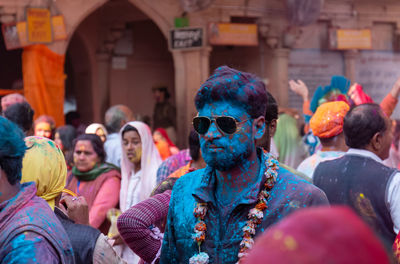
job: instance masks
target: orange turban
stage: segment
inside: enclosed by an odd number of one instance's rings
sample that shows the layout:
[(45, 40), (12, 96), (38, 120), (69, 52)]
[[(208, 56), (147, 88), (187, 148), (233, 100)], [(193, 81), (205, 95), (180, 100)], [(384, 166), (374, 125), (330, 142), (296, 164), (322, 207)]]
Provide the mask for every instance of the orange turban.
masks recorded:
[(325, 103), (318, 107), (315, 113), (312, 117), (310, 121), (310, 126), (312, 131), (315, 136), (322, 138), (330, 138), (335, 136), (339, 134), (343, 131), (343, 124), (344, 118), (350, 108), (348, 104), (342, 101), (337, 101), (333, 102), (329, 102)]

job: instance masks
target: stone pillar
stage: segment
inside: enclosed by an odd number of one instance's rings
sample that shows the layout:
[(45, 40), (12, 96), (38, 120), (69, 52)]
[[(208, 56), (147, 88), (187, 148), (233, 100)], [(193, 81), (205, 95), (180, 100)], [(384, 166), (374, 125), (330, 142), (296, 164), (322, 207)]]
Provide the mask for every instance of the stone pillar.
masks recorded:
[(262, 74), (267, 77), (268, 81), (267, 90), (274, 96), (277, 101), (279, 106), (284, 107), (288, 107), (289, 97), (288, 74), (288, 69), (290, 49), (278, 48), (275, 49), (269, 49), (265, 51), (264, 61), (265, 69), (265, 73)]
[(175, 74), (175, 89), (177, 116), (177, 132), (178, 146), (182, 148), (188, 146), (188, 137), (192, 124), (192, 119), (197, 113), (194, 104), (194, 97), (201, 84), (206, 80), (209, 75), (209, 58), (211, 49), (210, 47), (206, 47), (198, 50), (180, 51), (172, 51), (174, 60)]
[(93, 83), (92, 87), (93, 117), (93, 122), (104, 122), (104, 116), (105, 112), (109, 106), (109, 100), (110, 94), (109, 87), (110, 65), (110, 54), (105, 52), (101, 52), (96, 54), (97, 71), (97, 80)]
[(354, 83), (356, 79), (356, 66), (355, 66), (357, 58), (359, 57), (359, 52), (356, 50), (349, 50), (344, 52), (345, 68), (345, 76), (350, 79), (351, 83)]

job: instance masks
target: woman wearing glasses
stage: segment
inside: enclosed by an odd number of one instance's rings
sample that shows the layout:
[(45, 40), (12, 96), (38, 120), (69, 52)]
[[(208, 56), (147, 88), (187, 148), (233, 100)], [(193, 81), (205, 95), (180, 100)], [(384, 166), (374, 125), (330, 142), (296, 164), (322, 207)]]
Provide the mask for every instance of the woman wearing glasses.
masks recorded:
[[(132, 206), (150, 197), (151, 192), (156, 185), (156, 176), (157, 170), (162, 161), (153, 140), (152, 134), (149, 127), (145, 123), (137, 121), (127, 123), (121, 130), (120, 134), (122, 146), (121, 173), (122, 178), (121, 182), (120, 201), (120, 208), (123, 213)], [(138, 263), (139, 259), (128, 246), (124, 245), (118, 249), (122, 250), (122, 258), (129, 263)], [(123, 243), (120, 237), (116, 239), (116, 244)]]

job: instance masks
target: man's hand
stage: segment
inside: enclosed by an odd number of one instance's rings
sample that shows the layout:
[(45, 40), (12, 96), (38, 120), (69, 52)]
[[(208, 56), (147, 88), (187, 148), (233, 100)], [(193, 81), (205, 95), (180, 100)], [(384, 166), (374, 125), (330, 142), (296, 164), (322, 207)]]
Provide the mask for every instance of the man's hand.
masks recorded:
[(116, 235), (110, 238), (109, 239), (110, 243), (111, 242), (110, 244), (112, 244), (112, 246), (124, 244), (124, 241), (120, 235), (121, 234), (116, 234)]
[(289, 83), (290, 89), (294, 92), (302, 97), (304, 101), (308, 101), (308, 97), (309, 93), (308, 89), (304, 82), (300, 81), (302, 80), (297, 80), (297, 82), (293, 80), (290, 80)]
[(68, 217), (76, 223), (85, 225), (89, 225), (89, 212), (87, 203), (84, 197), (83, 196), (75, 197), (74, 197), (67, 195), (61, 199), (60, 204), (60, 205), (64, 206), (65, 209), (67, 213)]

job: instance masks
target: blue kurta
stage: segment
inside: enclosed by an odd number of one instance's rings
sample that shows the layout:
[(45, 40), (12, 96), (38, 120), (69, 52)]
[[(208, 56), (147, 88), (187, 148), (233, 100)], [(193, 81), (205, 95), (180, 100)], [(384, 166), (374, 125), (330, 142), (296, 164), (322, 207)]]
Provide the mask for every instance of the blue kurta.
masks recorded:
[[(197, 220), (192, 214), (197, 202), (208, 202), (208, 211), (204, 221), (207, 225), (206, 238), (201, 247), (201, 251), (207, 253), (210, 258), (210, 263), (237, 263), (239, 247), (243, 234), (242, 229), (246, 224), (248, 212), (257, 204), (257, 197), (265, 181), (264, 173), (266, 169), (264, 164), (269, 155), (259, 152), (259, 157), (261, 165), (258, 183), (248, 188), (246, 193), (238, 193), (236, 200), (228, 206), (224, 206), (216, 201), (214, 193), (216, 184), (215, 177), (215, 171), (209, 167), (192, 172), (181, 177), (174, 186), (169, 209), (166, 232), (165, 232), (161, 255), (160, 263), (189, 263), (189, 259), (198, 252), (198, 247), (192, 238)], [(271, 197), (268, 202), (263, 221), (256, 230), (256, 236), (260, 235), (267, 228), (292, 212), (300, 208), (319, 205), (329, 205), (325, 194), (315, 186), (289, 172), (289, 171), (279, 167), (277, 181), (271, 192)]]

